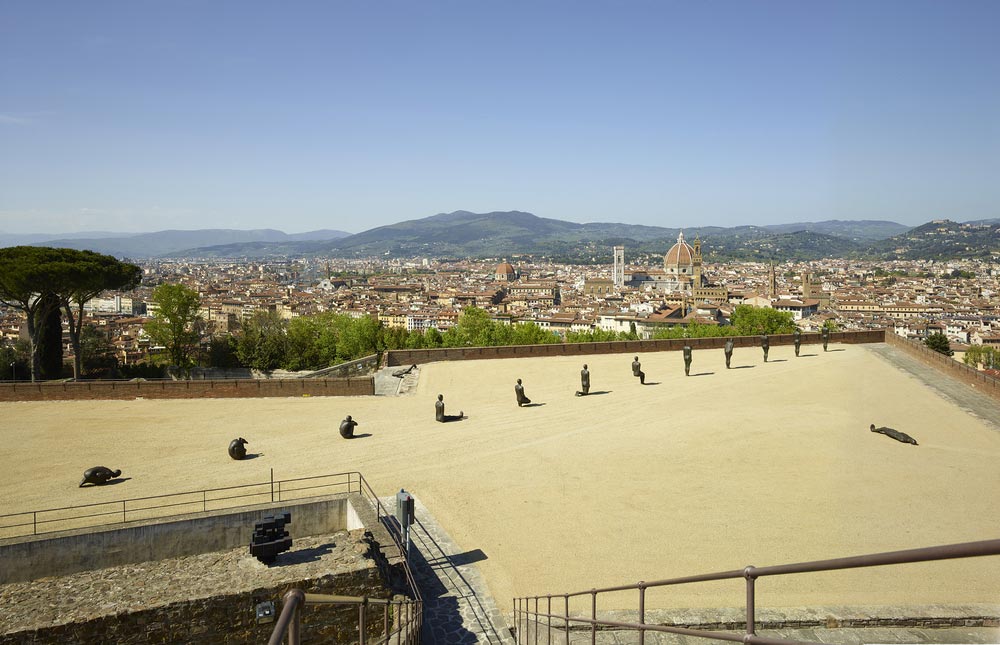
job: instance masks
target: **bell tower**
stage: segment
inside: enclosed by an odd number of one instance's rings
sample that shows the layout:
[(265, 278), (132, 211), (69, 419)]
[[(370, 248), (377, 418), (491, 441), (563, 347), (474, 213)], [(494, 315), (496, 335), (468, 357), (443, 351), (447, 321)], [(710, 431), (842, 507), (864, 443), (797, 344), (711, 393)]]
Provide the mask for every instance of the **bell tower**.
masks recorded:
[(700, 237), (696, 237), (693, 244), (693, 254), (692, 258), (693, 274), (693, 286), (700, 287), (703, 285), (702, 269), (702, 258)]

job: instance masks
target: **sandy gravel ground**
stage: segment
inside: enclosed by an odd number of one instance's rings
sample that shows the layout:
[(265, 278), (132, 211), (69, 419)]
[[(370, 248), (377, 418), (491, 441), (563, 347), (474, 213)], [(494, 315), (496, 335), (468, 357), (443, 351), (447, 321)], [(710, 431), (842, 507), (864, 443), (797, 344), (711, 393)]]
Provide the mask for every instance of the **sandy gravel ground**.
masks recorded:
[[(727, 372), (721, 350), (695, 351), (691, 377), (685, 377), (679, 352), (641, 355), (647, 386), (630, 376), (631, 355), (588, 356), (595, 395), (578, 399), (580, 357), (455, 362), (423, 366), (417, 391), (410, 396), (288, 399), (17, 403), (0, 404), (3, 439), (2, 513), (267, 480), (270, 467), (279, 479), (359, 469), (382, 496), (404, 487), (416, 493), (462, 548), (487, 554), (480, 565), (501, 608), (509, 609), (512, 595), (553, 593), (714, 571), (1000, 537), (1000, 434), (861, 346), (835, 346), (830, 353), (809, 345), (797, 360), (790, 347), (773, 347), (766, 365), (759, 350), (738, 349)], [(1000, 601), (1000, 557), (857, 571), (790, 576), (758, 582), (758, 606), (958, 603)], [(649, 593), (647, 607), (740, 606), (743, 601), (742, 581), (694, 585)], [(77, 488), (83, 469), (99, 464), (122, 469), (129, 481), (104, 488)], [(867, 431), (871, 422), (908, 432), (921, 443), (916, 448)], [(442, 425), (433, 421), (434, 399), (443, 392), (449, 413), (466, 412), (467, 420)], [(337, 424), (351, 413), (369, 436), (348, 442), (338, 437)], [(259, 458), (235, 463), (225, 454), (228, 441), (238, 435)], [(517, 377), (523, 378), (527, 396), (542, 406), (517, 408), (512, 387)], [(602, 608), (635, 606), (634, 593), (602, 600)]]

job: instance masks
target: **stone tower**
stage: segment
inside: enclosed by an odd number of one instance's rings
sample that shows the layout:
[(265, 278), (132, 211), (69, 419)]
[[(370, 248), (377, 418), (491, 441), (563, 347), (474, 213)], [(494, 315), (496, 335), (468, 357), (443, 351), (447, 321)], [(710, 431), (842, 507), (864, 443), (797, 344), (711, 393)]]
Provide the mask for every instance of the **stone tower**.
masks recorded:
[(612, 280), (615, 288), (620, 289), (624, 287), (624, 246), (614, 246), (613, 249), (614, 256), (613, 265), (613, 273)]
[(702, 258), (700, 237), (696, 237), (693, 246), (693, 256), (692, 260), (693, 268), (693, 287), (701, 287), (704, 283), (702, 275)]

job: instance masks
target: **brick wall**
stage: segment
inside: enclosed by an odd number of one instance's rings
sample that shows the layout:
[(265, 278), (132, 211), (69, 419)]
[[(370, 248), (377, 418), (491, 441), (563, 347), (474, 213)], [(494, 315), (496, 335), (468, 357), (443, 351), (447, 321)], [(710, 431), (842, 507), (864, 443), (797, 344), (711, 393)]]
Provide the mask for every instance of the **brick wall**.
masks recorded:
[[(403, 350), (391, 350), (386, 353), (386, 366), (399, 366), (439, 361), (583, 355), (618, 353), (634, 353), (672, 351), (680, 351), (686, 344), (695, 349), (722, 348), (728, 338), (724, 337), (650, 340), (585, 343), (562, 343), (558, 344), (492, 347), (448, 348)], [(835, 332), (830, 334), (830, 342), (848, 344), (885, 342), (885, 330), (851, 332)], [(760, 342), (760, 336), (733, 337), (735, 347), (757, 347)], [(793, 334), (771, 335), (769, 339), (772, 346), (793, 344)], [(822, 342), (819, 332), (802, 334), (802, 344), (818, 344)]]
[(894, 333), (886, 332), (886, 343), (901, 349), (924, 364), (939, 370), (967, 384), (981, 392), (1000, 400), (1000, 380), (926, 347), (923, 343), (904, 338)]
[(128, 400), (138, 398), (161, 399), (272, 397), (374, 395), (374, 380), (371, 376), (337, 379), (253, 380), (144, 381), (95, 381), (27, 383), (0, 383), (0, 401), (91, 400)]

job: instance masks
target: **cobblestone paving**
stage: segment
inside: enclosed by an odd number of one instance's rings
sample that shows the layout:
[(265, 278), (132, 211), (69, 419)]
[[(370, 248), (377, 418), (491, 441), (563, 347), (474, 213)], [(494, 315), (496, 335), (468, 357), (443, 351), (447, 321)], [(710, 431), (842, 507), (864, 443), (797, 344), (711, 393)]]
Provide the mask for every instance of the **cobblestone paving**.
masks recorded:
[[(411, 530), (411, 564), (424, 601), (424, 629), (422, 635), (424, 643), (456, 645), (483, 643), (508, 645), (513, 643), (504, 618), (497, 608), (484, 579), (475, 563), (488, 557), (477, 549), (463, 552), (451, 539), (419, 500), (415, 500), (415, 525)], [(387, 508), (395, 509), (395, 498), (384, 498), (383, 502)]]
[(413, 370), (401, 378), (393, 376), (393, 372), (406, 368), (397, 366), (383, 368), (375, 373), (375, 394), (379, 396), (391, 396), (408, 394), (416, 387), (419, 376), (419, 367)]

